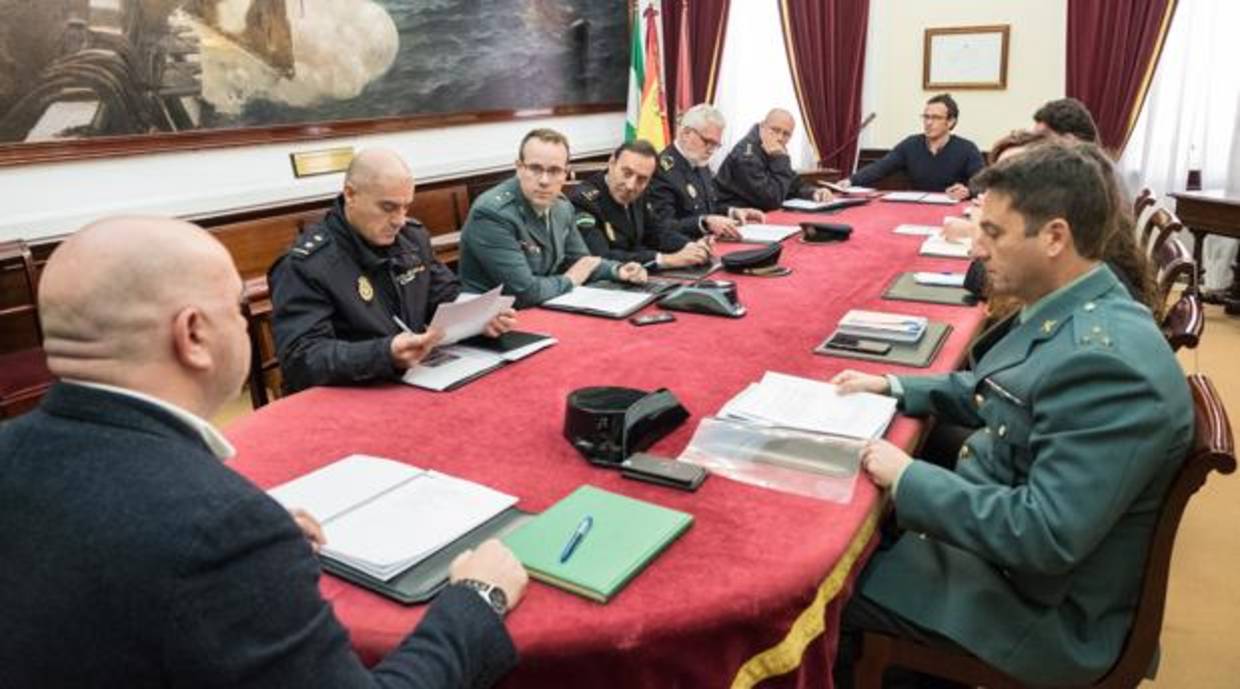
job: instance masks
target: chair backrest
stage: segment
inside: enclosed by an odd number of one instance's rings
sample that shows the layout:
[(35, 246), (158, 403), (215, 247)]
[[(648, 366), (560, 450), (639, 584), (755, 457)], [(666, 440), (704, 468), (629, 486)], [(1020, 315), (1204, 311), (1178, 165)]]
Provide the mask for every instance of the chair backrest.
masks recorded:
[(1184, 228), (1178, 218), (1168, 209), (1150, 205), (1147, 209), (1147, 220), (1142, 228), (1138, 228), (1138, 237), (1140, 244), (1144, 248), (1147, 258), (1152, 259), (1155, 253), (1166, 241)]
[(1160, 323), (1161, 330), (1174, 351), (1183, 348), (1193, 349), (1198, 345), (1204, 328), (1205, 320), (1201, 295), (1195, 292), (1185, 291), (1179, 298), (1166, 312)]
[(1141, 590), (1131, 631), (1115, 665), (1094, 687), (1136, 687), (1145, 676), (1158, 644), (1165, 608), (1167, 584), (1176, 532), (1188, 500), (1203, 485), (1211, 470), (1230, 475), (1236, 468), (1234, 440), (1227, 414), (1215, 389), (1207, 377), (1195, 374), (1187, 377), (1193, 400), (1195, 424), (1194, 438), (1190, 451), (1169, 488), (1156, 524), (1146, 564)]
[(7, 287), (12, 283), (20, 286), (19, 291), (5, 290), (5, 298), (0, 309), (0, 318), (7, 319), (27, 315), (32, 319), (38, 343), (41, 345), (43, 337), (37, 308), (38, 278), (32, 254), (27, 244), (22, 239), (0, 242), (0, 285)]
[(415, 195), (414, 202), (409, 214), (424, 224), (432, 240), (432, 244), (437, 258), (444, 263), (451, 263), (459, 259), (459, 233), (467, 217), (469, 208), (468, 188), (462, 184), (448, 187), (419, 191)]
[(1148, 206), (1152, 206), (1155, 202), (1154, 196), (1151, 190), (1147, 188), (1143, 188), (1139, 195), (1135, 198), (1133, 212), (1135, 217), (1139, 217), (1144, 209)]
[(1177, 237), (1169, 237), (1155, 249), (1151, 258), (1155, 269), (1158, 298), (1157, 303), (1166, 309), (1166, 303), (1175, 285), (1184, 278), (1187, 282), (1184, 292), (1199, 293), (1197, 266), (1191, 254)]
[(257, 409), (281, 396), (282, 384), (271, 321), (272, 307), (267, 277), (258, 277), (245, 281), (242, 311), (247, 323), (247, 328), (251, 351), (251, 360), (249, 376), (250, 395), (253, 408)]

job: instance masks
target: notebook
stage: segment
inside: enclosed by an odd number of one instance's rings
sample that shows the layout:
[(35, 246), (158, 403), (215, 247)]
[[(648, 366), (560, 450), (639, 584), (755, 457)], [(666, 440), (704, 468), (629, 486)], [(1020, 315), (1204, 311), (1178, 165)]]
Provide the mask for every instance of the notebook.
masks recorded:
[(972, 241), (967, 238), (956, 241), (950, 241), (939, 235), (930, 235), (924, 240), (919, 251), (920, 255), (965, 259), (969, 258)]
[(270, 495), (288, 509), (302, 508), (321, 523), (327, 541), (318, 554), (326, 560), (336, 561), (385, 583), (516, 504), (517, 498), (469, 481), (388, 459), (364, 455), (351, 455), (269, 491)]
[(789, 237), (800, 232), (800, 227), (796, 225), (750, 224), (746, 224), (737, 228), (740, 234), (739, 242), (766, 244), (764, 243), (780, 242)]
[(577, 286), (570, 291), (542, 303), (543, 308), (566, 311), (618, 319), (627, 317), (654, 301), (658, 295), (640, 291), (636, 292), (616, 290), (585, 286)]
[(958, 201), (943, 193), (912, 191), (897, 191), (888, 193), (883, 196), (883, 201), (914, 203), (919, 203), (941, 205), (955, 205)]
[[(503, 538), (533, 578), (601, 603), (609, 600), (693, 523), (692, 515), (600, 489), (590, 485), (582, 485), (569, 495)], [(565, 563), (560, 561), (564, 547), (586, 516), (592, 517), (592, 525)]]
[(406, 371), (402, 378), (404, 383), (439, 392), (458, 387), (504, 365), (517, 361), (559, 342), (556, 338), (548, 335), (517, 331), (510, 331), (497, 338), (478, 335), (463, 340), (453, 345), (438, 347), (417, 364)]

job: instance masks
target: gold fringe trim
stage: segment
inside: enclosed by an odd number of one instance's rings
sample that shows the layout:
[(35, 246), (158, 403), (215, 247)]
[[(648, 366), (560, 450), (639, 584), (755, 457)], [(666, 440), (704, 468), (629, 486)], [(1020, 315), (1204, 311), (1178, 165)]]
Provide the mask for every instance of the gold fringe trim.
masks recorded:
[(1116, 161), (1120, 158), (1135, 127), (1154, 76), (1177, 5), (1178, 0), (1170, 0), (1163, 15), (1156, 43), (1145, 72), (1139, 91), (1139, 97), (1135, 100), (1129, 115), (1123, 139), (1115, 155)]
[(808, 645), (825, 632), (825, 608), (838, 595), (854, 566), (872, 537), (886, 505), (886, 499), (879, 499), (873, 506), (836, 565), (819, 586), (814, 600), (800, 613), (783, 639), (774, 646), (750, 658), (740, 669), (731, 684), (731, 689), (750, 689), (765, 679), (785, 674), (797, 668)]

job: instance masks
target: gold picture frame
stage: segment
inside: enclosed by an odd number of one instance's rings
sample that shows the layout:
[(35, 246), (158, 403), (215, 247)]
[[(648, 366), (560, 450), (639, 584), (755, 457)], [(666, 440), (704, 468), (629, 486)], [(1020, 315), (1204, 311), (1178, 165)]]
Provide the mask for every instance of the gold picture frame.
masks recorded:
[(984, 26), (929, 28), (924, 31), (923, 90), (1002, 90), (1007, 88), (1007, 75), (1010, 33), (1010, 25), (988, 25)]

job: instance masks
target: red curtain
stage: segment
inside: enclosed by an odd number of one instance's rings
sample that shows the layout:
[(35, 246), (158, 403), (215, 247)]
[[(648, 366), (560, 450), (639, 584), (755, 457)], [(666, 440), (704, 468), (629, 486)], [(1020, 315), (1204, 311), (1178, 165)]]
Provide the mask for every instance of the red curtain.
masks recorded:
[(861, 98), (869, 0), (781, 0), (780, 6), (786, 47), (803, 118), (810, 141), (820, 157), (819, 164), (849, 173), (856, 153), (856, 137), (861, 120)]
[[(690, 62), (692, 69), (693, 104), (707, 102), (712, 99), (723, 49), (727, 14), (729, 0), (690, 0), (687, 5)], [(682, 0), (662, 0), (662, 12), (667, 100), (670, 105), (678, 102), (676, 93)]]
[(1068, 0), (1066, 87), (1067, 95), (1081, 100), (1094, 116), (1103, 146), (1117, 154), (1121, 152), (1139, 112), (1175, 8), (1176, 0)]

